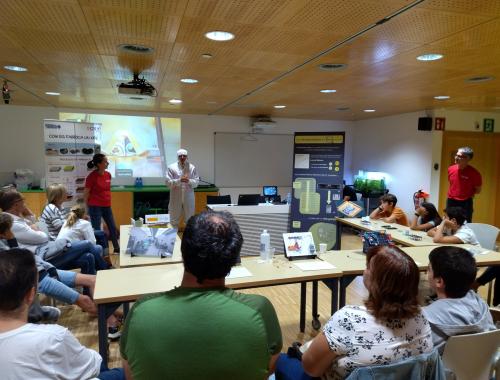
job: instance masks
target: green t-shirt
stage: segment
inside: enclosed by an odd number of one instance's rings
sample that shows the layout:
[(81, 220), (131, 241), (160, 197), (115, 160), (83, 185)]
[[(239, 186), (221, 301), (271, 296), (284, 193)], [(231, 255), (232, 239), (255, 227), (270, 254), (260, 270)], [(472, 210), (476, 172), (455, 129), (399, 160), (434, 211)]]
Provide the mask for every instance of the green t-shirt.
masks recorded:
[(178, 288), (160, 295), (147, 297), (137, 302), (131, 310), (126, 322), (124, 332), (121, 338), (121, 356), (128, 361), (134, 380), (185, 379), (215, 380), (226, 379), (264, 379), (268, 370), (269, 361), (271, 356), (280, 352), (282, 347), (282, 339), (280, 327), (274, 308), (268, 299), (262, 296), (238, 293), (226, 288), (205, 289), (193, 288)]

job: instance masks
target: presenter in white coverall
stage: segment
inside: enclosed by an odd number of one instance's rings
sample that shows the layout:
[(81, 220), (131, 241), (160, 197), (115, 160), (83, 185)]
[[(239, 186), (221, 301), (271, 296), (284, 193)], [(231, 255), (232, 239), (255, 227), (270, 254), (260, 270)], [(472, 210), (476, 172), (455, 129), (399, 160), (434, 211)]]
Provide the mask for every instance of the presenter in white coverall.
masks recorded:
[(174, 228), (178, 228), (180, 218), (184, 210), (184, 223), (194, 214), (195, 206), (194, 189), (199, 185), (199, 178), (195, 166), (187, 162), (188, 154), (185, 149), (179, 149), (177, 152), (178, 161), (168, 166), (166, 183), (170, 190), (169, 211), (171, 224)]

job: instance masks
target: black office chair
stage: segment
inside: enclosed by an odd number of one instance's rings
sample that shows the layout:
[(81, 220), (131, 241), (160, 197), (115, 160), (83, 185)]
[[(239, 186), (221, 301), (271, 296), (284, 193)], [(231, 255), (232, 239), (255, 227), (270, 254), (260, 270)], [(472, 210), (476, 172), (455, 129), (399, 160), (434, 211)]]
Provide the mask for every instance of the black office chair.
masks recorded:
[(239, 194), (238, 201), (238, 205), (258, 205), (261, 201), (261, 197), (263, 197), (259, 194)]
[(207, 205), (212, 204), (231, 204), (231, 195), (221, 195), (217, 196), (211, 195), (207, 195)]

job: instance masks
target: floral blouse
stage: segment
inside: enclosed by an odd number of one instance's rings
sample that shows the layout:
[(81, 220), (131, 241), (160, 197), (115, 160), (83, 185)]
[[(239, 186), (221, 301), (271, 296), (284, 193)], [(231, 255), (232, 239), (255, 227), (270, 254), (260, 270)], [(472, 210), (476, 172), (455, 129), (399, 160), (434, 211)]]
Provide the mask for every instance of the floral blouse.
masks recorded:
[(367, 310), (365, 306), (352, 306), (348, 305), (334, 314), (325, 325), (323, 331), (330, 347), (338, 356), (322, 378), (330, 380), (345, 379), (356, 367), (388, 364), (430, 351), (433, 347), (430, 325), (421, 312), (411, 319), (403, 320), (388, 320), (384, 322), (377, 321)]

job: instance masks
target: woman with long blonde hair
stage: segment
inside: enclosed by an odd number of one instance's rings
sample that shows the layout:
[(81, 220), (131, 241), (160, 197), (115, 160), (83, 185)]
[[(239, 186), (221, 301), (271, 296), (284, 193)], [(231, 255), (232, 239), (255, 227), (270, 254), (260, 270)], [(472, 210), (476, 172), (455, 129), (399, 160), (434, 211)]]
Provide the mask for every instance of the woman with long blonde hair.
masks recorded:
[(85, 219), (86, 210), (84, 205), (80, 204), (75, 204), (77, 205), (72, 206), (69, 214), (59, 233), (58, 238), (66, 238), (71, 241), (83, 240), (87, 240), (96, 245), (96, 240), (94, 232), (91, 223)]

